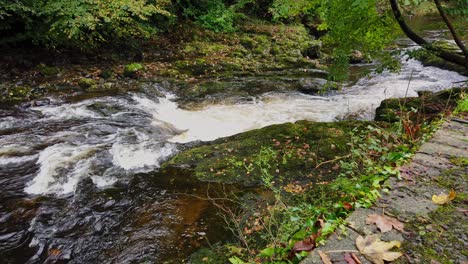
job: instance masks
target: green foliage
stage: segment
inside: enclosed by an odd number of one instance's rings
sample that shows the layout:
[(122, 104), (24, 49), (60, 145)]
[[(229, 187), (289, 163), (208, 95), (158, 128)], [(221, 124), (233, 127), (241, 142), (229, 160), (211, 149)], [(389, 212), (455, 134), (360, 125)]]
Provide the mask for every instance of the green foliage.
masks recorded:
[(238, 11), (248, 4), (254, 2), (253, 0), (240, 0), (228, 6), (221, 0), (203, 0), (199, 1), (185, 0), (178, 0), (177, 3), (183, 9), (183, 13), (185, 17), (193, 19), (201, 26), (206, 29), (218, 32), (231, 32), (235, 31), (235, 20), (243, 15)]
[(387, 45), (392, 43), (398, 31), (397, 26), (390, 14), (386, 12), (381, 3), (377, 0), (343, 0), (341, 1), (327, 1), (322, 7), (325, 11), (322, 12), (324, 22), (321, 27), (328, 29), (328, 33), (325, 38), (326, 43), (335, 47), (333, 54), (336, 59), (335, 71), (340, 74), (335, 74), (337, 79), (341, 79), (347, 68), (348, 56), (354, 50), (358, 50), (365, 54), (381, 54)]
[(257, 170), (261, 172), (261, 177), (263, 185), (272, 191), (274, 195), (264, 206), (254, 207), (246, 205), (248, 217), (237, 216), (237, 219), (245, 219), (237, 223), (238, 229), (243, 232), (244, 244), (258, 254), (230, 258), (231, 263), (251, 263), (244, 260), (266, 263), (298, 263), (306, 256), (308, 252), (295, 251), (294, 247), (298, 242), (305, 241), (315, 234), (319, 236), (311, 242), (306, 243), (320, 244), (324, 243), (326, 237), (345, 224), (344, 219), (350, 212), (352, 208), (369, 207), (380, 197), (380, 191), (386, 191), (384, 183), (389, 177), (398, 176), (398, 171), (394, 168), (411, 157), (411, 150), (401, 138), (400, 130), (396, 127), (391, 129), (383, 129), (375, 125), (357, 128), (348, 133), (349, 155), (334, 158), (325, 162), (335, 164), (332, 167), (339, 172), (338, 178), (332, 182), (316, 182), (308, 188), (306, 183), (290, 182), (287, 177), (278, 177), (274, 169), (282, 163), (294, 162), (285, 152), (279, 160), (277, 151), (272, 147), (263, 146), (249, 165), (249, 171)]
[(463, 94), (461, 98), (462, 98), (458, 103), (457, 107), (455, 108), (453, 113), (457, 115), (458, 114), (468, 113), (468, 96), (465, 94)]
[(371, 55), (382, 55), (386, 45), (390, 44), (395, 38), (398, 31), (397, 26), (392, 17), (386, 2), (379, 0), (334, 0), (330, 1), (322, 0), (305, 1), (275, 0), (270, 10), (276, 19), (289, 19), (302, 16), (306, 14), (310, 13), (317, 17), (321, 24), (317, 26), (319, 30), (325, 30), (329, 33), (323, 38), (325, 46), (333, 47), (332, 54), (335, 60), (331, 72), (332, 79), (338, 80), (345, 79), (347, 75), (349, 61), (349, 57), (353, 50), (358, 50), (364, 54)]
[(446, 11), (451, 15), (455, 15), (464, 16), (468, 15), (468, 0), (452, 0), (448, 1), (448, 7), (446, 7)]
[(288, 0), (274, 0), (269, 10), (272, 14), (275, 20), (288, 19), (304, 15), (310, 12), (314, 9), (318, 7), (320, 3), (320, 0), (298, 0), (294, 1)]
[(123, 43), (127, 41), (145, 38), (149, 38), (158, 28), (154, 23), (157, 17), (169, 18), (172, 16), (167, 10), (170, 3), (168, 0), (149, 1), (145, 0), (124, 0), (120, 1), (102, 0), (81, 0), (73, 1), (61, 0), (57, 1), (47, 0), (32, 1), (24, 0), (18, 0), (11, 3), (0, 3), (0, 30), (9, 36), (1, 41), (4, 43), (13, 42), (19, 39), (30, 39), (38, 43), (45, 44), (53, 47), (60, 46), (77, 47), (83, 49), (89, 49), (111, 43)]

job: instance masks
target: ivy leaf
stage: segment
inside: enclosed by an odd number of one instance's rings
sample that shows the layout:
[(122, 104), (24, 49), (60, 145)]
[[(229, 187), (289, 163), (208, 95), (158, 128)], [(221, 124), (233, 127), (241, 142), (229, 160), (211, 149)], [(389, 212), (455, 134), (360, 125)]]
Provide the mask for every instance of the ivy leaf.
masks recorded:
[(402, 256), (402, 252), (396, 252), (388, 251), (394, 247), (400, 247), (401, 243), (399, 241), (395, 241), (387, 242), (381, 241), (378, 235), (370, 235), (365, 237), (359, 236), (356, 240), (356, 245), (361, 254), (362, 254), (370, 261), (375, 264), (384, 264), (384, 261), (392, 261)]
[(403, 231), (404, 225), (403, 223), (394, 218), (388, 217), (384, 215), (372, 214), (370, 214), (366, 220), (366, 224), (376, 224), (380, 231), (383, 233), (387, 232), (392, 230), (392, 228), (397, 229), (395, 230)]
[(437, 204), (441, 205), (446, 204), (455, 199), (456, 195), (456, 192), (453, 190), (452, 189), (449, 193), (449, 194), (440, 193), (439, 195), (433, 195), (432, 197), (432, 201)]

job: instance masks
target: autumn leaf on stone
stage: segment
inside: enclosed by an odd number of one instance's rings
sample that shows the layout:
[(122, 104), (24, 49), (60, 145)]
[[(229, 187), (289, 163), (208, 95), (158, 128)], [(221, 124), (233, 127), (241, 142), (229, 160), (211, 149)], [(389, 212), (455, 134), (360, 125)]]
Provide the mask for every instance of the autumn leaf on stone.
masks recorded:
[(381, 241), (378, 235), (370, 235), (365, 237), (359, 236), (356, 240), (356, 245), (360, 253), (366, 257), (370, 261), (375, 264), (384, 264), (384, 261), (392, 261), (402, 256), (402, 252), (393, 252), (389, 250), (395, 247), (400, 247), (401, 243), (399, 241), (395, 241), (387, 242)]
[(358, 257), (353, 253), (346, 252), (344, 256), (344, 260), (345, 260), (347, 264), (362, 264), (362, 263)]
[(396, 219), (394, 218), (388, 217), (384, 215), (372, 214), (368, 215), (368, 216), (366, 220), (366, 224), (370, 225), (371, 224), (376, 224), (380, 231), (383, 233), (390, 231), (391, 231), (393, 227), (395, 229), (403, 232), (404, 224)]
[(320, 250), (318, 250), (318, 253), (323, 263), (324, 264), (332, 264), (332, 262), (326, 253), (325, 253)]
[(447, 194), (442, 193), (438, 195), (433, 195), (432, 197), (432, 201), (437, 204), (441, 205), (446, 204), (455, 199), (456, 195), (456, 192), (453, 190), (452, 190)]

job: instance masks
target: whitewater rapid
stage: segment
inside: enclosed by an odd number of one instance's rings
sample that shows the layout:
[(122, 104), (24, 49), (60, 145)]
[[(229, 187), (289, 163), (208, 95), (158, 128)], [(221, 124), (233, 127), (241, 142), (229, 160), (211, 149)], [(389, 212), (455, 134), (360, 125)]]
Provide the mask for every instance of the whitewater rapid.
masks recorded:
[(359, 119), (370, 120), (382, 100), (395, 97), (416, 96), (418, 91), (438, 91), (452, 87), (468, 78), (453, 72), (431, 67), (425, 67), (415, 60), (403, 60), (402, 72), (376, 74), (359, 80), (356, 84), (330, 96), (315, 96), (298, 93), (270, 93), (236, 103), (223, 103), (208, 105), (198, 110), (187, 110), (179, 107), (175, 96), (155, 84), (155, 89), (159, 90), (160, 97), (136, 93), (91, 99), (76, 103), (68, 104), (55, 101), (49, 105), (31, 108), (17, 117), (9, 115), (0, 115), (0, 165), (5, 172), (13, 172), (23, 164), (34, 164), (37, 168), (32, 178), (23, 190), (30, 194), (53, 194), (60, 195), (72, 193), (80, 180), (89, 176), (98, 187), (110, 185), (121, 179), (126, 179), (130, 174), (155, 170), (164, 161), (177, 152), (179, 143), (185, 143), (199, 140), (208, 141), (275, 124), (305, 120), (325, 122), (337, 121), (352, 116)]

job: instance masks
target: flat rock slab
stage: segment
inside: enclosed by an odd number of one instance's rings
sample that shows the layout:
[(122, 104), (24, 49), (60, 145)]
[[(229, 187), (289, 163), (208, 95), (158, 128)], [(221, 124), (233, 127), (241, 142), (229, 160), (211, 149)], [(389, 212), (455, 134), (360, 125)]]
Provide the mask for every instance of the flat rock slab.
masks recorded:
[[(433, 138), (421, 146), (411, 162), (401, 167), (401, 180), (393, 178), (388, 181), (390, 192), (382, 196), (376, 204), (368, 209), (360, 208), (355, 210), (347, 219), (346, 229), (338, 231), (327, 239), (327, 243), (311, 252), (300, 264), (319, 264), (323, 263), (317, 252), (319, 250), (327, 254), (334, 264), (348, 264), (344, 257), (345, 251), (351, 252), (356, 251), (355, 240), (359, 235), (364, 236), (378, 233), (383, 241), (400, 241), (404, 243), (400, 250), (405, 256), (399, 258), (395, 263), (440, 263), (433, 259), (428, 262), (424, 258), (424, 254), (414, 249), (419, 247), (439, 255), (450, 258), (449, 263), (467, 263), (466, 250), (468, 243), (468, 236), (466, 228), (467, 218), (466, 208), (455, 208), (455, 213), (443, 216), (453, 219), (446, 224), (432, 221), (432, 214), (436, 212), (440, 206), (431, 201), (432, 195), (442, 193), (448, 193), (447, 185), (450, 183), (457, 188), (456, 193), (466, 195), (466, 175), (468, 168), (465, 161), (461, 164), (454, 164), (453, 159), (468, 159), (468, 127), (466, 123), (451, 120), (442, 125), (441, 129), (434, 134)], [(405, 224), (404, 233), (394, 229), (382, 234), (375, 225), (366, 225), (366, 220), (369, 214), (385, 215), (397, 219)], [(424, 242), (425, 236), (428, 232), (439, 232), (440, 242), (421, 246)], [(358, 253), (354, 253), (362, 263), (371, 263)], [(416, 231), (412, 229), (416, 224), (421, 224)]]

